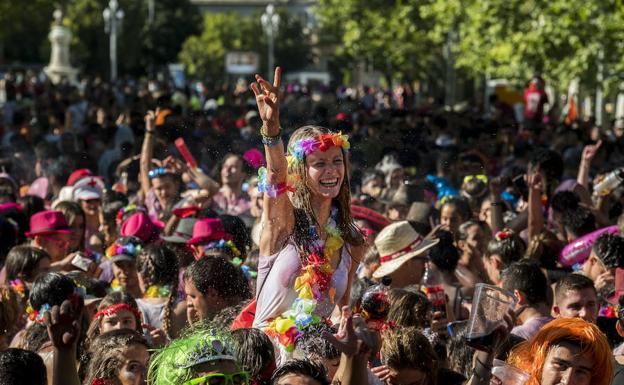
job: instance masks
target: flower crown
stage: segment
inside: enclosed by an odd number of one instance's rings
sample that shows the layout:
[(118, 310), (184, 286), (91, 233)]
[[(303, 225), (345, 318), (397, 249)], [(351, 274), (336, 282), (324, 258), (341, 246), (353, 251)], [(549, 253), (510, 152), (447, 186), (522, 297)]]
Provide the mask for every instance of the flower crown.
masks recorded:
[(125, 216), (129, 214), (132, 214), (138, 211), (142, 212), (146, 211), (144, 207), (140, 206), (138, 206), (135, 204), (130, 204), (126, 206), (119, 209), (116, 215), (116, 221), (117, 225), (121, 224), (123, 221)]
[(138, 255), (142, 250), (142, 246), (139, 244), (134, 244), (130, 243), (123, 245), (117, 243), (113, 243), (112, 245), (108, 247), (105, 251), (105, 255), (109, 258), (111, 258), (116, 255), (125, 254), (129, 255), (134, 256)]
[(289, 148), (289, 152), (297, 161), (301, 161), (310, 154), (318, 150), (325, 152), (332, 147), (340, 147), (344, 150), (350, 150), (349, 135), (343, 135), (342, 132), (336, 133), (321, 134), (314, 138), (305, 138), (298, 140)]
[(204, 252), (211, 249), (215, 249), (226, 250), (230, 252), (234, 257), (241, 257), (241, 252), (236, 246), (233, 241), (221, 239), (222, 240), (211, 242), (202, 246)]

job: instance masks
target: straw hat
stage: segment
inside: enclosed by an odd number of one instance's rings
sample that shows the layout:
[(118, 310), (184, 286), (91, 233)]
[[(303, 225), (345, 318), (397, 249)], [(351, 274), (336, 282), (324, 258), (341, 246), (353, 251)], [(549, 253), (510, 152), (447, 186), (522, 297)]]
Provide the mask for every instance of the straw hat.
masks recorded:
[(400, 222), (396, 222), (386, 227), (380, 232), (375, 240), (375, 244), (380, 256), (380, 267), (373, 273), (373, 277), (378, 279), (391, 274), (403, 265), (407, 261), (424, 253), (437, 244), (439, 239), (425, 239), (423, 235), (419, 234), (406, 220)]

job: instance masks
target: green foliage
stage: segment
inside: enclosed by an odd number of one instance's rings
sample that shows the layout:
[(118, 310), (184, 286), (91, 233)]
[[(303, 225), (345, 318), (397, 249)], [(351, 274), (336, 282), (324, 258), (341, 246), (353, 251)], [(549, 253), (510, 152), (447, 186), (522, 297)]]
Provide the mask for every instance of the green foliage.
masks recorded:
[(5, 0), (0, 0), (0, 58), (9, 63), (21, 62), (26, 63), (47, 63), (49, 52), (49, 45), (47, 38), (52, 20), (52, 16), (55, 6), (55, 0), (29, 0), (25, 1)]
[(624, 10), (622, 0), (590, 0), (584, 1), (552, 0), (509, 1), (487, 0), (436, 0), (422, 11), (432, 19), (435, 26), (430, 35), (439, 42), (452, 30), (458, 33), (458, 41), (454, 48), (457, 54), (457, 65), (475, 76), (503, 77), (523, 82), (537, 72), (552, 80), (551, 84), (564, 90), (572, 78), (578, 77), (588, 86), (594, 86), (599, 52), (603, 51), (605, 69), (622, 70), (624, 48), (621, 43), (624, 38)]
[(382, 69), (387, 76), (402, 77), (410, 79), (424, 79), (441, 55), (441, 46), (436, 44), (428, 33), (433, 27), (430, 20), (423, 18), (422, 8), (430, 2), (423, 0), (320, 0), (317, 10), (321, 22), (322, 32), (322, 41), (336, 44), (336, 54), (357, 61), (365, 60), (372, 63), (377, 69)]
[[(261, 71), (266, 73), (267, 40), (260, 21), (261, 12), (250, 16), (243, 16), (233, 13), (205, 13), (202, 33), (188, 38), (184, 43), (179, 56), (180, 61), (186, 65), (187, 72), (192, 76), (199, 78), (222, 78), (225, 74), (225, 55), (231, 51), (250, 51), (258, 53), (261, 58)], [(295, 71), (306, 66), (310, 60), (310, 45), (300, 20), (290, 16), (282, 10), (278, 10), (280, 21), (278, 34), (275, 40), (275, 63), (283, 67), (284, 71)]]

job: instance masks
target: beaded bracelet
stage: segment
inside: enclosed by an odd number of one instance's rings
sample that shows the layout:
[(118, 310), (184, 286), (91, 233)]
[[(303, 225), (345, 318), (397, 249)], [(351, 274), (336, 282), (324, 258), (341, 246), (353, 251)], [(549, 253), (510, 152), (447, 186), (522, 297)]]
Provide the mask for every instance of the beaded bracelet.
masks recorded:
[(287, 192), (295, 192), (295, 188), (286, 184), (282, 182), (276, 185), (269, 184), (263, 183), (258, 183), (258, 191), (265, 193), (271, 198), (275, 198)]
[(260, 133), (263, 138), (271, 139), (275, 139), (281, 137), (283, 131), (281, 126), (279, 126), (279, 130), (277, 134), (275, 135), (269, 135), (267, 134), (266, 125), (263, 124), (261, 128), (260, 129)]
[(274, 137), (264, 136), (263, 134), (262, 138), (262, 142), (265, 146), (270, 147), (276, 146), (278, 144), (282, 142), (282, 140), (281, 136)]

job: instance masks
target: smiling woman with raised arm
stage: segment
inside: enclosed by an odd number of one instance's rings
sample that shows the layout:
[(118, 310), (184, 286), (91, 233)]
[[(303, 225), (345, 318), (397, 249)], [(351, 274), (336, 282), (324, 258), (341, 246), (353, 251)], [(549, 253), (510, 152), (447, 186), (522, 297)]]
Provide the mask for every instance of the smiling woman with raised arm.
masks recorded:
[(291, 352), (299, 335), (310, 325), (329, 317), (336, 307), (348, 304), (350, 284), (364, 248), (364, 238), (354, 224), (350, 212), (350, 192), (347, 156), (349, 146), (348, 137), (318, 126), (305, 126), (296, 130), (289, 139), (287, 156), (282, 142), (279, 118), (279, 94), (281, 70), (277, 67), (273, 85), (256, 74), (256, 82), (251, 85), (263, 124), (261, 131), (268, 167), (260, 169), (258, 187), (264, 194), (257, 300), (254, 326), (262, 328), (279, 343), (282, 353)]

